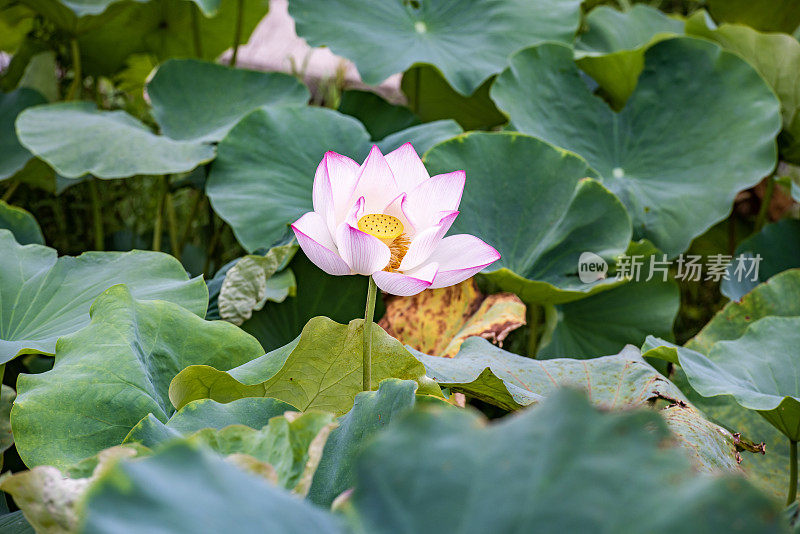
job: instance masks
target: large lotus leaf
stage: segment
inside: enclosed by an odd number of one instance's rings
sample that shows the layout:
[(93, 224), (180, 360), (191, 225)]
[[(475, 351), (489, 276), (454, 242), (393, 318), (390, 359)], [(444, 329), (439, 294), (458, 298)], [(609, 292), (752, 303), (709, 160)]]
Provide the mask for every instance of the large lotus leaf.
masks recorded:
[(179, 141), (153, 134), (145, 125), (123, 111), (99, 111), (94, 104), (86, 102), (67, 102), (40, 106), (22, 113), (17, 120), (17, 128), (21, 143), (33, 153), (51, 165), (58, 173), (70, 178), (77, 178), (89, 173), (101, 178), (121, 178), (141, 174), (165, 174), (189, 171), (214, 157), (214, 147), (199, 142)]
[[(361, 276), (332, 276), (325, 273), (308, 260), (300, 250), (289, 265), (297, 281), (296, 294), (280, 303), (267, 301), (262, 309), (253, 313), (251, 318), (242, 324), (243, 329), (258, 339), (262, 346), (268, 351), (282, 347), (296, 338), (301, 332), (308, 321), (317, 316), (325, 316), (337, 322), (346, 323), (352, 319), (363, 315), (368, 283), (368, 278)], [(381, 317), (384, 311), (382, 297), (378, 296), (375, 313), (375, 317)]]
[(795, 78), (800, 65), (800, 43), (792, 36), (776, 33), (761, 33), (748, 26), (736, 24), (724, 24), (717, 28), (704, 12), (697, 12), (686, 23), (686, 34), (694, 35), (712, 40), (745, 58), (766, 80), (780, 99), (783, 122), (783, 131), (779, 139), (780, 150), (783, 158), (797, 163), (800, 162), (800, 89)]
[(791, 33), (795, 31), (800, 23), (800, 5), (793, 0), (707, 0), (706, 4), (715, 18), (720, 21), (740, 23), (748, 25), (761, 31), (773, 31)]
[(117, 446), (101, 451), (93, 460), (94, 466), (86, 476), (71, 476), (70, 471), (64, 472), (53, 466), (39, 466), (0, 479), (0, 488), (14, 498), (14, 502), (24, 513), (39, 534), (68, 534), (75, 532), (80, 522), (79, 503), (91, 483), (95, 480), (116, 461), (123, 458), (131, 458), (146, 452), (131, 446)]
[(296, 220), (304, 213), (312, 210), (311, 191), (316, 167), (326, 151), (333, 151), (362, 160), (368, 152), (369, 137), (362, 125), (352, 118), (327, 109), (307, 107), (303, 108), (277, 108), (257, 110), (240, 121), (219, 144), (218, 153), (207, 182), (206, 191), (216, 212), (231, 225), (237, 238), (244, 248), (251, 252), (260, 247), (269, 247), (283, 235), (288, 225)]
[(766, 317), (751, 324), (739, 339), (717, 342), (710, 349), (707, 356), (687, 348), (676, 348), (678, 361), (685, 372), (692, 387), (702, 396), (732, 395), (742, 407), (757, 411), (791, 440), (800, 441), (800, 387), (796, 379), (798, 372), (797, 366), (796, 349), (800, 344), (800, 317)]
[(0, 160), (0, 180), (13, 176), (17, 171), (21, 170), (32, 157), (30, 152), (20, 144), (15, 129), (15, 122), (19, 114), (26, 108), (45, 103), (46, 99), (36, 91), (25, 87), (9, 93), (0, 93), (0, 152), (4, 156)]
[(471, 338), (465, 342), (460, 352), (451, 360), (413, 352), (425, 364), (428, 375), (441, 385), (508, 410), (515, 410), (539, 401), (557, 388), (566, 386), (585, 390), (591, 402), (604, 409), (628, 409), (632, 407), (649, 406), (654, 399), (670, 400), (671, 405), (660, 411), (683, 447), (688, 451), (697, 467), (706, 471), (738, 469), (735, 441), (731, 433), (704, 418), (697, 409), (685, 402), (686, 398), (679, 389), (646, 362), (635, 348), (628, 346), (619, 354), (586, 360), (566, 358), (541, 361), (524, 357), (500, 349), (479, 338)]
[(746, 295), (738, 302), (734, 301), (730, 302), (693, 338), (686, 343), (686, 347), (706, 354), (717, 341), (737, 339), (743, 335), (750, 324), (762, 318), (769, 316), (800, 316), (800, 269), (792, 269), (776, 275), (758, 286)]
[(255, 109), (265, 106), (305, 105), (310, 96), (307, 88), (296, 77), (281, 73), (252, 71), (191, 59), (172, 59), (159, 66), (154, 76), (147, 86), (147, 92), (152, 103), (154, 117), (162, 129), (162, 133), (174, 139), (185, 140), (219, 141), (244, 116)]
[(469, 96), (489, 76), (502, 70), (508, 56), (518, 49), (548, 40), (571, 43), (580, 21), (580, 0), (432, 0), (415, 3), (396, 0), (367, 4), (356, 0), (331, 0), (322, 5), (312, 0), (295, 0), (289, 4), (289, 12), (295, 21), (297, 33), (313, 46), (328, 46), (335, 53), (354, 61), (365, 84), (376, 85), (391, 75), (403, 71), (417, 64), (435, 65), (458, 92)]
[(573, 61), (571, 49), (558, 44), (546, 44), (524, 50), (512, 56), (510, 68), (500, 74), (492, 89), (492, 97), (519, 131), (531, 134), (582, 155), (629, 209), (636, 238), (646, 238), (672, 257), (687, 249), (692, 239), (729, 214), (736, 192), (754, 185), (773, 170), (776, 160), (775, 138), (780, 128), (779, 102), (761, 76), (744, 60), (714, 44), (694, 38), (682, 37), (659, 42), (645, 52), (645, 67), (624, 109), (617, 114), (589, 91)]
[(439, 121), (429, 122), (423, 124), (412, 126), (389, 135), (376, 143), (381, 150), (385, 154), (399, 147), (407, 142), (412, 143), (418, 153), (422, 154), (435, 145), (439, 143), (463, 133), (461, 128), (454, 120), (437, 120)]
[(254, 429), (260, 429), (269, 423), (269, 419), (297, 409), (288, 404), (271, 398), (244, 398), (224, 404), (208, 399), (197, 400), (186, 405), (174, 413), (166, 423), (149, 414), (136, 424), (125, 438), (125, 442), (138, 442), (150, 448), (173, 438), (196, 432), (205, 428), (220, 429), (232, 425), (244, 425)]
[(200, 317), (204, 316), (207, 303), (207, 291), (201, 277), (190, 280), (181, 264), (171, 256), (162, 253), (142, 251), (120, 252), (88, 252), (76, 257), (65, 256), (58, 259), (55, 249), (37, 245), (22, 246), (17, 243), (9, 231), (0, 229), (0, 350), (0, 361), (5, 362), (20, 354), (35, 353), (53, 354), (57, 338), (76, 331), (89, 323), (89, 306), (98, 295), (115, 284), (126, 284), (134, 297), (140, 299), (161, 299), (179, 304)]
[(619, 351), (627, 344), (640, 345), (650, 333), (663, 337), (671, 337), (673, 323), (680, 307), (680, 293), (677, 284), (671, 280), (665, 282), (657, 276), (648, 282), (635, 280), (581, 300), (559, 305), (547, 310), (555, 322), (555, 326), (536, 354), (536, 358), (590, 358)]
[(89, 534), (127, 534), (131, 532), (163, 532), (166, 527), (171, 534), (196, 534), (200, 532), (224, 532), (233, 530), (242, 534), (271, 532), (283, 534), (343, 534), (338, 519), (327, 512), (269, 483), (262, 478), (244, 472), (212, 452), (199, 449), (194, 445), (179, 442), (166, 447), (153, 456), (139, 461), (120, 462), (102, 476), (89, 490), (82, 532)]
[(386, 314), (379, 323), (388, 333), (406, 345), (424, 353), (445, 357), (452, 357), (457, 353), (463, 341), (472, 336), (479, 336), (501, 344), (510, 332), (526, 324), (526, 307), (514, 294), (502, 293), (485, 296), (479, 292), (473, 278), (453, 286), (425, 291), (411, 297), (393, 297), (386, 302)]
[(321, 460), (314, 476), (308, 496), (309, 500), (321, 506), (329, 507), (337, 496), (354, 485), (355, 479), (354, 466), (357, 455), (365, 443), (389, 424), (395, 417), (412, 409), (415, 405), (417, 384), (412, 381), (404, 381), (393, 379), (388, 379), (381, 382), (378, 391), (362, 392), (357, 395), (352, 409), (338, 419), (339, 426), (332, 431), (326, 443)]
[[(103, 14), (76, 19), (72, 16), (60, 17), (56, 14), (48, 17), (70, 33), (77, 35), (84, 72), (93, 75), (104, 75), (115, 74), (123, 68), (132, 54), (146, 54), (161, 62), (173, 57), (197, 57), (212, 61), (232, 45), (234, 31), (241, 6), (242, 42), (247, 42), (249, 35), (268, 11), (268, 0), (215, 0), (198, 2), (183, 0), (159, 0), (146, 2), (119, 2), (112, 5)], [(194, 3), (199, 5), (215, 3), (219, 6), (213, 16), (204, 16)], [(44, 0), (48, 3), (59, 5), (57, 0)], [(194, 41), (195, 27), (199, 34), (199, 39)], [(43, 0), (25, 0), (41, 4)]]
[(15, 240), (22, 245), (33, 244), (44, 245), (44, 239), (40, 227), (31, 213), (21, 208), (8, 204), (0, 199), (0, 229), (7, 229), (12, 233)]
[[(727, 270), (728, 279), (723, 279), (720, 287), (722, 294), (733, 300), (739, 300), (746, 294), (755, 288), (758, 284), (783, 271), (794, 268), (800, 268), (800, 249), (797, 245), (800, 241), (800, 221), (793, 219), (784, 219), (776, 223), (765, 226), (761, 231), (741, 242), (737, 248), (731, 263)], [(756, 261), (759, 269), (750, 271)]]
[(598, 82), (616, 109), (621, 109), (636, 86), (636, 82), (644, 67), (644, 53), (646, 48), (657, 41), (683, 33), (683, 23), (676, 19), (671, 18), (659, 10), (643, 4), (636, 4), (630, 9), (621, 12), (609, 6), (599, 6), (591, 11), (585, 18), (585, 24), (589, 29), (578, 38), (575, 44), (575, 55), (580, 68)]
[(586, 177), (596, 176), (582, 158), (529, 136), (515, 133), (469, 133), (438, 145), (425, 154), (426, 166), (432, 175), (459, 169), (466, 169), (467, 182), (460, 205), (460, 213), (450, 232), (476, 235), (497, 249), (503, 257), (491, 266), (486, 276), (502, 290), (516, 293), (525, 303), (556, 303), (579, 299), (617, 283), (610, 279), (585, 284), (578, 279), (578, 263), (582, 252), (592, 252), (609, 262), (626, 250), (631, 236), (630, 220), (622, 203), (599, 183)]
[(476, 336), (466, 340), (458, 354), (453, 359), (430, 356), (414, 351), (414, 355), (424, 364), (428, 375), (443, 386), (508, 410), (515, 410), (539, 401), (558, 387), (568, 386), (585, 389), (593, 403), (606, 409), (625, 408), (644, 405), (649, 399), (661, 397), (676, 400), (686, 399), (682, 393), (664, 377), (643, 360), (636, 349), (630, 347), (615, 355), (585, 360), (566, 358), (547, 360), (536, 360), (508, 352)]
[[(362, 372), (363, 320), (354, 320), (346, 325), (337, 323), (325, 317), (316, 317), (308, 322), (299, 338), (287, 346), (238, 367), (228, 365), (228, 373), (217, 369), (225, 366), (197, 365), (186, 368), (175, 377), (169, 389), (169, 396), (174, 406), (180, 408), (193, 400), (205, 398), (226, 402), (245, 397), (272, 397), (290, 404), (301, 410), (319, 409), (342, 415), (351, 409), (356, 395), (362, 391)], [(425, 368), (395, 339), (373, 323), (372, 384), (374, 389), (385, 377), (415, 380), (419, 384), (421, 393), (440, 394), (438, 387), (425, 376)]]
[(18, 397), (12, 411), (12, 425), (18, 452), (28, 466), (46, 464), (63, 467), (89, 457), (103, 449), (121, 443), (133, 426), (149, 413), (166, 422), (174, 410), (168, 399), (169, 383), (180, 370), (195, 364), (226, 366), (242, 364), (264, 353), (257, 341), (233, 325), (220, 321), (208, 322), (175, 304), (163, 301), (136, 301), (126, 287), (119, 285), (111, 288), (95, 300), (91, 310), (92, 322), (86, 328), (57, 340), (53, 370), (41, 374), (21, 375), (18, 380)]
[(366, 128), (373, 140), (381, 139), (391, 134), (409, 127), (420, 124), (420, 119), (407, 106), (391, 104), (376, 93), (363, 90), (347, 90), (342, 93), (338, 109), (339, 112), (353, 117), (360, 121)]
[(452, 88), (436, 68), (428, 65), (421, 65), (404, 72), (401, 84), (401, 88), (407, 99), (410, 107), (426, 122), (443, 119), (451, 119), (456, 121), (466, 130), (489, 129), (506, 123), (507, 119), (497, 108), (489, 96), (489, 90), (494, 77), (487, 78), (471, 96), (464, 96)]
[[(106, 11), (111, 5), (119, 2), (122, 0), (28, 0), (28, 3), (35, 7), (40, 9), (43, 14), (65, 7), (72, 11), (77, 18), (80, 18), (92, 15), (99, 15)], [(212, 16), (219, 8), (221, 0), (189, 0), (194, 3), (208, 16)], [(134, 0), (134, 1), (143, 3), (149, 0)]]
[(732, 475), (715, 476), (699, 475), (681, 452), (665, 445), (670, 435), (659, 415), (645, 411), (614, 413), (597, 412), (579, 391), (562, 390), (534, 409), (489, 425), (468, 410), (419, 410), (405, 416), (376, 437), (357, 460), (356, 487), (350, 501), (366, 533), (429, 532), (431, 525), (449, 525), (463, 532), (691, 532), (695, 533), (734, 532), (781, 532), (784, 527), (774, 503), (750, 485), (743, 477)]
[(6, 534), (35, 534), (35, 531), (25, 518), (21, 510), (0, 516), (0, 529)]

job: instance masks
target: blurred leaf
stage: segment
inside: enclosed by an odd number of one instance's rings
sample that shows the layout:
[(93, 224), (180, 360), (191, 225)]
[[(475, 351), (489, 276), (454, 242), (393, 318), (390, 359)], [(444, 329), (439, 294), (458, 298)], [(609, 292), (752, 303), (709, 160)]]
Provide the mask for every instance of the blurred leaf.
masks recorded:
[(433, 146), (448, 139), (452, 138), (463, 133), (462, 129), (455, 121), (449, 120), (439, 120), (441, 121), (430, 122), (413, 126), (389, 135), (376, 143), (384, 154), (396, 149), (407, 142), (411, 143), (419, 154), (423, 154)]
[(746, 24), (760, 31), (775, 31), (789, 33), (793, 33), (800, 23), (800, 6), (794, 0), (707, 0), (706, 4), (714, 18), (719, 21), (732, 22)]
[(40, 104), (45, 103), (46, 99), (40, 94), (32, 89), (22, 88), (9, 93), (0, 93), (0, 151), (3, 155), (0, 165), (0, 180), (11, 177), (18, 171), (23, 168), (32, 156), (30, 152), (19, 142), (15, 128), (15, 122), (19, 114), (26, 108)]
[(377, 85), (391, 75), (418, 64), (436, 65), (459, 93), (466, 95), (472, 94), (484, 80), (502, 69), (509, 54), (523, 47), (547, 40), (571, 43), (580, 21), (580, 0), (508, 0), (501, 2), (486, 0), (434, 0), (414, 4), (400, 1), (382, 2), (367, 5), (356, 0), (330, 0), (323, 5), (311, 0), (295, 0), (289, 4), (289, 12), (295, 22), (297, 34), (313, 46), (328, 46), (336, 54), (350, 59), (355, 63), (364, 82), (370, 85)]
[(293, 76), (274, 72), (260, 72), (230, 67), (214, 63), (190, 59), (170, 59), (158, 67), (146, 90), (152, 103), (154, 117), (160, 126), (163, 134), (176, 140), (219, 141), (243, 117), (253, 110), (266, 106), (305, 105), (310, 96), (307, 88)]
[(780, 128), (779, 103), (769, 87), (747, 62), (713, 44), (696, 38), (678, 37), (652, 45), (645, 53), (645, 66), (636, 88), (623, 110), (617, 114), (592, 94), (580, 78), (571, 49), (559, 44), (546, 44), (520, 51), (511, 58), (511, 67), (501, 74), (493, 86), (491, 96), (517, 129), (582, 155), (626, 206), (633, 221), (634, 239), (647, 238), (671, 257), (686, 250), (692, 239), (729, 214), (737, 191), (753, 186), (772, 171), (776, 163), (775, 136)]
[(86, 102), (71, 103), (65, 102), (38, 107), (20, 114), (17, 125), (21, 143), (52, 166), (58, 173), (70, 178), (77, 178), (89, 173), (101, 178), (122, 178), (140, 174), (159, 175), (189, 171), (201, 164), (214, 158), (214, 150), (212, 146), (196, 142), (176, 141), (166, 137), (153, 134), (145, 125), (123, 111), (99, 111), (94, 104)]
[[(338, 415), (348, 412), (352, 407), (356, 394), (362, 391), (362, 372), (363, 320), (353, 320), (347, 325), (339, 324), (325, 317), (317, 317), (308, 322), (299, 339), (282, 348), (225, 372), (210, 365), (193, 365), (180, 372), (170, 384), (169, 398), (178, 410), (193, 400), (205, 398), (226, 402), (245, 397), (272, 397), (290, 404), (302, 411), (317, 409), (329, 411)], [(374, 388), (385, 378), (411, 379), (420, 384), (420, 393), (437, 394), (439, 388), (426, 377), (424, 367), (395, 339), (373, 323), (372, 342), (372, 384)]]
[(32, 214), (21, 208), (8, 204), (0, 199), (0, 228), (10, 230), (15, 240), (21, 245), (34, 244), (44, 245), (44, 238), (38, 224)]
[(219, 366), (242, 364), (264, 353), (257, 341), (234, 326), (224, 322), (208, 322), (175, 304), (163, 301), (136, 301), (125, 286), (115, 286), (103, 293), (91, 306), (92, 323), (84, 329), (59, 339), (55, 353), (55, 365), (51, 371), (33, 375), (19, 375), (18, 396), (12, 411), (12, 421), (18, 453), (28, 466), (48, 464), (62, 468), (95, 454), (105, 448), (120, 444), (132, 428), (150, 412), (165, 423), (174, 411), (168, 397), (169, 382), (184, 367), (201, 363)]
[(354, 90), (346, 90), (342, 94), (338, 112), (354, 117), (363, 124), (373, 140), (381, 139), (400, 130), (419, 124), (420, 120), (408, 107), (391, 104), (378, 95), (370, 91)]
[(10, 412), (16, 396), (14, 389), (6, 385), (2, 385), (0, 391), (0, 455), (12, 446), (14, 442), (10, 420)]
[(579, 392), (562, 389), (536, 408), (488, 426), (472, 412), (461, 410), (416, 410), (375, 437), (356, 463), (356, 487), (349, 501), (365, 533), (430, 532), (430, 525), (458, 525), (475, 532), (696, 532), (781, 532), (784, 527), (776, 505), (739, 475), (698, 475), (681, 452), (665, 445), (670, 435), (659, 415), (645, 411), (598, 413)]
[(20, 88), (24, 87), (32, 89), (38, 92), (50, 102), (55, 101), (59, 99), (59, 88), (58, 83), (56, 57), (55, 52), (51, 51), (46, 51), (33, 56), (26, 67), (23, 75), (18, 84)]

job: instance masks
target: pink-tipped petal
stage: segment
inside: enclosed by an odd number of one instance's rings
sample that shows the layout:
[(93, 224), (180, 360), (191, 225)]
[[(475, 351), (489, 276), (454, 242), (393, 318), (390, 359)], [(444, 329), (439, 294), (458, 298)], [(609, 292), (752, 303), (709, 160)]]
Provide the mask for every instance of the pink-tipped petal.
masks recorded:
[(365, 197), (366, 201), (365, 213), (380, 213), (400, 192), (394, 177), (388, 164), (377, 146), (374, 144), (369, 154), (359, 170), (353, 198)]
[(430, 178), (430, 177), (421, 160), (411, 143), (406, 143), (395, 150), (386, 155), (385, 158), (394, 176), (400, 191), (405, 192), (409, 192)]
[(452, 225), (459, 213), (458, 211), (442, 213), (438, 224), (427, 228), (415, 236), (411, 242), (407, 252), (399, 266), (399, 271), (406, 271), (416, 268), (427, 260), (439, 244)]
[(314, 211), (320, 213), (325, 218), (332, 233), (343, 218), (347, 211), (355, 187), (359, 166), (355, 161), (343, 155), (330, 151), (325, 154), (316, 171), (312, 192)]
[(353, 272), (364, 275), (369, 275), (384, 268), (389, 262), (391, 254), (387, 245), (377, 238), (358, 229), (347, 223), (342, 223), (337, 230), (337, 246), (342, 259), (348, 264)]
[(441, 212), (458, 210), (465, 183), (465, 171), (456, 171), (451, 173), (437, 175), (425, 181), (408, 194), (406, 208), (406, 212), (414, 226), (419, 230), (429, 227), (438, 223)]
[(339, 255), (332, 237), (329, 232), (327, 225), (322, 216), (315, 212), (308, 212), (291, 225), (300, 246), (308, 258), (316, 265), (325, 272), (332, 275), (351, 275), (350, 267)]
[(335, 208), (332, 188), (327, 168), (328, 153), (326, 153), (316, 169), (312, 190), (312, 201), (314, 212), (320, 214), (328, 227), (329, 233), (334, 232), (336, 227), (335, 218)]
[(364, 214), (365, 198), (361, 196), (350, 209), (347, 213), (344, 219), (344, 222), (352, 226), (357, 228), (357, 224), (358, 220)]
[(430, 286), (436, 275), (438, 266), (434, 263), (429, 263), (417, 269), (405, 273), (380, 271), (373, 274), (373, 278), (377, 286), (383, 291), (394, 295), (403, 296), (411, 296), (419, 293)]
[(442, 239), (439, 245), (429, 257), (428, 262), (434, 262), (439, 264), (439, 270), (430, 288), (439, 288), (454, 285), (469, 278), (491, 264), (501, 258), (498, 251), (478, 238), (468, 234), (459, 234)]
[(404, 227), (404, 232), (408, 235), (413, 235), (416, 233), (415, 228), (409, 219), (405, 211), (407, 193), (402, 193), (390, 202), (381, 212), (396, 217), (401, 221)]

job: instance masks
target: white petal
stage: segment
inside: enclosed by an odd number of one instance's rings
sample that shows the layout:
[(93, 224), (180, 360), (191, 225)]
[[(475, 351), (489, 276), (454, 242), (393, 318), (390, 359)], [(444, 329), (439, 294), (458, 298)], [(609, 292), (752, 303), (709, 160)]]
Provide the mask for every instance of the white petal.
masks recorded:
[(390, 168), (377, 146), (375, 144), (359, 170), (353, 198), (364, 197), (366, 202), (365, 207), (365, 213), (380, 213), (400, 192)]
[(327, 224), (317, 212), (307, 212), (291, 226), (303, 251), (312, 262), (325, 272), (332, 275), (347, 275), (352, 274), (349, 266), (338, 254), (333, 239), (328, 230)]
[(314, 210), (323, 215), (332, 234), (343, 218), (349, 207), (349, 203), (355, 187), (359, 166), (355, 161), (343, 155), (330, 151), (325, 154), (316, 170), (312, 194)]
[(380, 271), (373, 274), (373, 278), (377, 286), (382, 290), (393, 295), (404, 296), (411, 296), (419, 293), (430, 286), (436, 275), (438, 266), (434, 263), (430, 263), (418, 269), (405, 273)]
[(382, 213), (396, 217), (401, 221), (404, 227), (404, 232), (408, 235), (416, 235), (416, 230), (415, 228), (408, 218), (405, 209), (407, 193), (402, 193), (394, 199), (383, 209)]
[(406, 143), (395, 150), (386, 155), (385, 158), (395, 178), (398, 188), (403, 192), (409, 192), (430, 178), (430, 177), (421, 160), (411, 143)]
[(420, 265), (426, 261), (439, 244), (455, 220), (459, 212), (457, 210), (443, 214), (438, 224), (427, 228), (415, 236), (411, 242), (407, 252), (400, 264), (398, 270), (403, 271), (407, 271)]
[(413, 225), (419, 229), (435, 225), (439, 220), (440, 213), (446, 211), (454, 211), (458, 209), (465, 183), (465, 171), (456, 171), (454, 172), (435, 176), (422, 183), (408, 194), (406, 206), (406, 211)]
[(342, 223), (337, 230), (337, 244), (340, 255), (355, 273), (369, 275), (384, 268), (389, 262), (391, 255), (388, 246), (376, 237), (361, 231), (347, 223)]
[(445, 287), (456, 284), (469, 278), (500, 258), (499, 252), (495, 249), (478, 238), (468, 234), (460, 234), (443, 238), (437, 247), (428, 259), (429, 262), (435, 262), (439, 264), (439, 270), (430, 288)]

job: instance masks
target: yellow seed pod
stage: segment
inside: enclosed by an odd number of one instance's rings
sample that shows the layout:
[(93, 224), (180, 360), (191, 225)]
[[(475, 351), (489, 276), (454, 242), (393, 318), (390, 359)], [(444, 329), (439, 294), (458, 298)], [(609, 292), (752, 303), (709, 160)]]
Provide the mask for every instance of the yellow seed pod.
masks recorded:
[(398, 218), (390, 215), (382, 214), (368, 214), (360, 217), (357, 223), (358, 229), (380, 239), (385, 242), (390, 243), (404, 232), (404, 226)]

